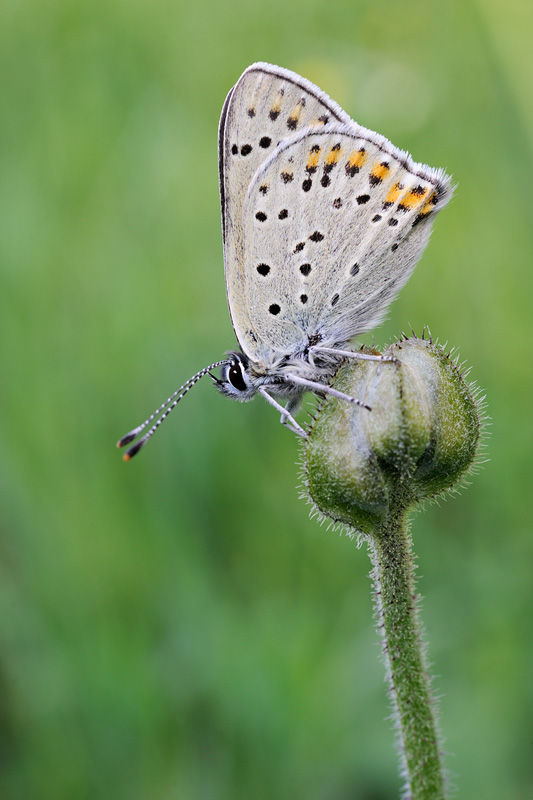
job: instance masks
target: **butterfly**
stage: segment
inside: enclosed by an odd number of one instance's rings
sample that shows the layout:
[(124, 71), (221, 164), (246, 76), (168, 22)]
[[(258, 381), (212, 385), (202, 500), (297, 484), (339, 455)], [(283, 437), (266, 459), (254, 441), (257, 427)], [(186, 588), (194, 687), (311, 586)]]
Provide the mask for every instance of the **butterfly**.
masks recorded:
[[(203, 376), (209, 375), (222, 394), (246, 402), (259, 394), (281, 413), (281, 422), (300, 436), (307, 435), (294, 416), (306, 391), (332, 395), (361, 406), (360, 401), (335, 390), (329, 385), (340, 363), (347, 358), (383, 359), (348, 349), (354, 336), (373, 329), (383, 318), (390, 303), (409, 278), (428, 241), (434, 217), (452, 196), (451, 180), (444, 171), (414, 162), (409, 154), (395, 147), (383, 136), (357, 124), (320, 89), (294, 72), (265, 63), (256, 63), (247, 68), (225, 99), (219, 126), (219, 171), (226, 291), (231, 320), (240, 349), (197, 372), (146, 420), (119, 440), (117, 447), (128, 445), (153, 423), (146, 433), (124, 453), (125, 461), (136, 455), (175, 406)], [(220, 367), (220, 378), (211, 372)]]

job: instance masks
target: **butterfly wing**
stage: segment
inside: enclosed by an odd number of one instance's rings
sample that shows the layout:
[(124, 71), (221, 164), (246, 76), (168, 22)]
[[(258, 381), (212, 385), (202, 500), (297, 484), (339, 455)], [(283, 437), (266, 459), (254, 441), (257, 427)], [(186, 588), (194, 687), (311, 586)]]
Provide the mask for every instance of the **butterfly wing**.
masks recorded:
[(254, 358), (256, 350), (244, 290), (245, 283), (244, 248), (244, 222), (243, 207), (250, 183), (255, 173), (282, 141), (295, 135), (310, 125), (322, 126), (330, 122), (350, 123), (350, 118), (339, 106), (317, 87), (293, 72), (269, 64), (257, 63), (247, 69), (228, 95), (223, 108), (219, 130), (219, 162), (225, 271), (228, 303), (235, 332), (241, 346), (250, 357)]
[(267, 368), (284, 356), (292, 356), (305, 350), (310, 343), (345, 344), (355, 335), (376, 326), (392, 300), (410, 276), (427, 243), (435, 213), (443, 207), (451, 195), (450, 179), (441, 171), (416, 163), (382, 136), (360, 126), (318, 88), (296, 74), (267, 64), (256, 64), (246, 70), (228, 96), (222, 114), (219, 133), (221, 194), (227, 297), (235, 333), (244, 352), (255, 362)]
[(243, 206), (242, 259), (244, 279), (243, 300), (249, 317), (249, 329), (240, 333), (245, 350), (251, 349), (255, 360), (268, 366), (284, 355), (295, 355), (317, 341), (329, 346), (347, 343), (354, 335), (372, 329), (382, 318), (388, 306), (410, 276), (427, 243), (435, 213), (443, 207), (451, 195), (450, 179), (442, 172), (414, 162), (384, 138), (351, 122), (329, 124), (319, 129), (312, 127), (281, 143), (257, 171), (250, 184)]

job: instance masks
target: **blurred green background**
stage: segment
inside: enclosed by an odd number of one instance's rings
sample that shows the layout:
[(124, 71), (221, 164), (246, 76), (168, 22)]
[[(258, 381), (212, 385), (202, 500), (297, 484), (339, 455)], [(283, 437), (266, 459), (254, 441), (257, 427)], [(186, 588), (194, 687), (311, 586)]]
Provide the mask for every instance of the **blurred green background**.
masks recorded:
[(530, 323), (533, 284), (531, 206), (533, 126), (533, 5), (525, 0), (454, 0), (438, 3), (373, 1), (186, 3), (149, 0), (3, 0), (0, 31), (1, 484), (0, 615), (0, 792), (1, 798), (211, 800), (302, 798), (309, 800), (393, 800), (400, 791), (370, 596), (366, 550), (312, 522), (297, 492), (297, 442), (263, 401), (241, 406), (218, 395), (207, 381), (195, 389), (139, 458), (125, 466), (113, 444), (191, 374), (235, 345), (225, 300), (217, 182), (217, 123), (225, 95), (248, 64), (263, 59), (296, 70), (321, 86), (360, 123), (381, 132), (420, 161), (448, 168), (459, 185), (453, 202), (438, 219), (429, 249), (375, 337), (380, 346), (409, 325), (457, 345), (487, 394), (492, 418), (491, 461), (460, 497), (416, 515), (413, 525), (430, 658), (434, 665), (450, 772), (462, 798), (521, 800), (533, 796), (533, 704), (531, 480), (532, 441)]

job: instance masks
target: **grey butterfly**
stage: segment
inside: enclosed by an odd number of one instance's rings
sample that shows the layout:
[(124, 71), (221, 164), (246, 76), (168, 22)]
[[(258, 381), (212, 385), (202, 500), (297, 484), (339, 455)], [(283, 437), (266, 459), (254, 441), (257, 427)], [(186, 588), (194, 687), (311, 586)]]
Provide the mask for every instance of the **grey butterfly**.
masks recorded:
[[(306, 434), (294, 417), (305, 391), (334, 395), (354, 404), (360, 402), (328, 386), (339, 364), (345, 358), (382, 358), (349, 351), (350, 339), (375, 327), (412, 272), (427, 243), (435, 214), (448, 202), (452, 193), (451, 181), (444, 171), (417, 163), (382, 136), (357, 124), (319, 88), (291, 71), (264, 62), (250, 65), (229, 93), (222, 111), (219, 129), (219, 167), (226, 287), (229, 310), (240, 349), (194, 375), (142, 424), (120, 439), (118, 446), (129, 444), (156, 419), (155, 423), (123, 456), (127, 460), (137, 453), (179, 401), (203, 375), (209, 375), (223, 394), (245, 402), (260, 394), (281, 413), (281, 422), (301, 436)], [(222, 367), (220, 378), (211, 373), (218, 367)]]

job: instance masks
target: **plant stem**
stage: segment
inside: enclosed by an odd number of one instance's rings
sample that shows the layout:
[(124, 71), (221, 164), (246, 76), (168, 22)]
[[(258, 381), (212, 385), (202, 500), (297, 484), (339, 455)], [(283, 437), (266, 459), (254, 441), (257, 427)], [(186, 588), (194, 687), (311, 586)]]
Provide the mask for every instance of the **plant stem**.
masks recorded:
[(414, 337), (401, 339), (384, 352), (394, 363), (348, 360), (339, 370), (332, 384), (337, 390), (370, 405), (372, 412), (329, 396), (320, 407), (307, 435), (304, 460), (306, 488), (317, 513), (369, 541), (373, 566), (376, 612), (398, 735), (405, 800), (444, 800), (446, 793), (435, 711), (418, 614), (411, 539), (407, 523), (407, 511), (422, 501), (451, 490), (476, 461), (483, 424), (475, 389), (465, 383), (460, 366), (433, 341)]
[(408, 530), (406, 509), (391, 502), (391, 508), (397, 507), (381, 522), (376, 536), (369, 537), (378, 625), (382, 640), (390, 694), (393, 703), (402, 762), (402, 774), (406, 781), (403, 795), (406, 800), (444, 800), (445, 794), (443, 773), (434, 708), (418, 616), (411, 539)]

